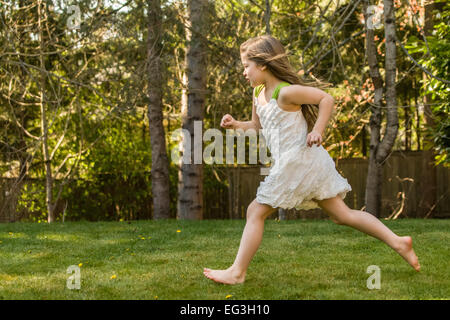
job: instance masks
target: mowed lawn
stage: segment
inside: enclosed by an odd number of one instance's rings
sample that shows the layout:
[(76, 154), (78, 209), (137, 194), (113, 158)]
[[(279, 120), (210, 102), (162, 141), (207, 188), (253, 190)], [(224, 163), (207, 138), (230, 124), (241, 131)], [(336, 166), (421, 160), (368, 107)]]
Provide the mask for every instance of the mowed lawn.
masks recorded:
[[(160, 221), (39, 223), (18, 223), (0, 224), (0, 299), (157, 299), (161, 300), (186, 299), (229, 300), (256, 299), (285, 300), (308, 299), (450, 299), (449, 251), (450, 235), (450, 220), (403, 219), (394, 221), (381, 221), (398, 235), (411, 235), (422, 268), (419, 273), (413, 270), (396, 252), (380, 241), (349, 227), (337, 225), (329, 220), (267, 220), (262, 243), (251, 264), (244, 284), (232, 286), (215, 283), (203, 276), (203, 267), (222, 269), (233, 264), (246, 220)], [(378, 266), (380, 271), (380, 289), (369, 289), (366, 284), (374, 272), (366, 273), (370, 265)], [(80, 289), (68, 289), (76, 273), (68, 273), (68, 267), (79, 266)]]

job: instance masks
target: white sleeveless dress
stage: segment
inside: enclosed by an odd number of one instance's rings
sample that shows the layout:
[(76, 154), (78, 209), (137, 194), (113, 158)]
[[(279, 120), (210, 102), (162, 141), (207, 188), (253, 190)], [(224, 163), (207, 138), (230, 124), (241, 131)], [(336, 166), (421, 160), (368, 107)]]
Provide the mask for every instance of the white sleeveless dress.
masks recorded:
[(307, 124), (301, 110), (293, 112), (282, 110), (278, 105), (276, 98), (272, 97), (266, 105), (259, 105), (257, 97), (254, 97), (256, 110), (262, 127), (261, 132), (273, 159), (268, 176), (261, 182), (257, 190), (256, 201), (262, 204), (267, 204), (275, 208), (306, 210), (320, 208), (312, 199), (320, 200), (334, 197), (338, 194), (343, 200), (348, 192), (352, 190), (347, 180), (338, 173), (333, 160), (323, 146), (315, 144), (310, 147), (306, 145), (307, 131)]

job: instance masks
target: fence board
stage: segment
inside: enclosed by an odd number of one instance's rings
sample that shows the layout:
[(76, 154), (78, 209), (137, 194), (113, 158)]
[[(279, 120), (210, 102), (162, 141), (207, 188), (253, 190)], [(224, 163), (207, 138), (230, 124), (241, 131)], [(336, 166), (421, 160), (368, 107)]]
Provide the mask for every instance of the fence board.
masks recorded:
[[(449, 191), (450, 169), (440, 165), (435, 168), (435, 173), (423, 169), (426, 165), (426, 159), (421, 151), (395, 151), (387, 159), (383, 168), (382, 203), (381, 218), (389, 217), (401, 205), (401, 194), (405, 196), (404, 210), (400, 217), (421, 218), (427, 213), (420, 209), (420, 204), (425, 186), (421, 182), (426, 174), (436, 174), (437, 181), (435, 210), (430, 217), (441, 218), (450, 218), (450, 195)], [(255, 199), (257, 188), (265, 176), (260, 174), (262, 165), (234, 166), (214, 165), (214, 169), (220, 173), (223, 183), (218, 183), (217, 189), (209, 188), (204, 188), (204, 219), (245, 219), (248, 205)], [(362, 209), (365, 201), (365, 188), (368, 166), (368, 160), (357, 158), (335, 160), (337, 170), (348, 180), (353, 190), (348, 193), (344, 201), (351, 209)], [(10, 191), (16, 179), (6, 178), (0, 178), (0, 222), (16, 221), (23, 217), (27, 217), (30, 213), (23, 210), (17, 212), (15, 204), (19, 195), (15, 192)], [(320, 208), (312, 210), (285, 210), (284, 215), (286, 219), (318, 219), (329, 218)], [(39, 183), (45, 185), (45, 180), (25, 179), (21, 182), (21, 187), (31, 183)], [(268, 218), (276, 218), (280, 215), (276, 212)], [(57, 207), (64, 208), (64, 204), (60, 203)], [(144, 210), (153, 210), (149, 207)], [(147, 203), (142, 207), (148, 207)]]

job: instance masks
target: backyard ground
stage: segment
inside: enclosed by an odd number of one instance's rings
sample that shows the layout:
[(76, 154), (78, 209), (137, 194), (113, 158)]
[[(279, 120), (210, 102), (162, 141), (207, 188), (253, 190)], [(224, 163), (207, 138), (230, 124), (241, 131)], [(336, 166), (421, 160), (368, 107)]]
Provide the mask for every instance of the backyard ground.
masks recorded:
[[(244, 284), (230, 286), (216, 283), (204, 277), (202, 268), (223, 269), (233, 264), (246, 220), (218, 220), (186, 221), (180, 220), (113, 222), (19, 223), (0, 224), (0, 299), (124, 299), (173, 300), (178, 299), (235, 300), (256, 299), (281, 300), (314, 299), (450, 299), (449, 251), (450, 235), (450, 220), (401, 219), (393, 221), (381, 220), (399, 236), (410, 235), (421, 266), (421, 272), (416, 272), (396, 253), (382, 242), (349, 227), (337, 225), (328, 220), (267, 220), (262, 243), (251, 264)], [(375, 269), (379, 270), (379, 289), (368, 289), (368, 279), (372, 285)], [(75, 288), (77, 276), (81, 287)]]

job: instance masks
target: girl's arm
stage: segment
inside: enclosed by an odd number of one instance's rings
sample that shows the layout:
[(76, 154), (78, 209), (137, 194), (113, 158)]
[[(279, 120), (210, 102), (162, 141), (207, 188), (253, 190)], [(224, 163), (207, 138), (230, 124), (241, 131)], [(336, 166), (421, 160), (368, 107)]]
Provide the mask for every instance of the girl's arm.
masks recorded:
[(256, 107), (254, 102), (255, 92), (255, 87), (253, 91), (252, 108), (252, 120), (250, 121), (236, 121), (234, 125), (234, 129), (242, 129), (245, 131), (248, 129), (253, 129), (256, 131), (263, 128), (262, 127), (260, 123), (259, 118), (256, 112)]
[(258, 130), (254, 121), (235, 121), (233, 129), (241, 129), (245, 131), (248, 129), (253, 129), (256, 131)]
[(318, 132), (322, 135), (335, 108), (335, 102), (333, 98), (334, 97), (328, 96), (328, 97), (321, 98), (323, 99), (319, 102), (319, 108), (318, 117), (314, 126), (312, 130)]
[(333, 112), (335, 108), (335, 102), (333, 97), (327, 93), (318, 88), (299, 85), (295, 84), (281, 88), (280, 93), (280, 98), (283, 103), (288, 104), (302, 105), (303, 104), (315, 104), (319, 106), (319, 110), (318, 117), (314, 126), (313, 130), (321, 134), (322, 135)]

